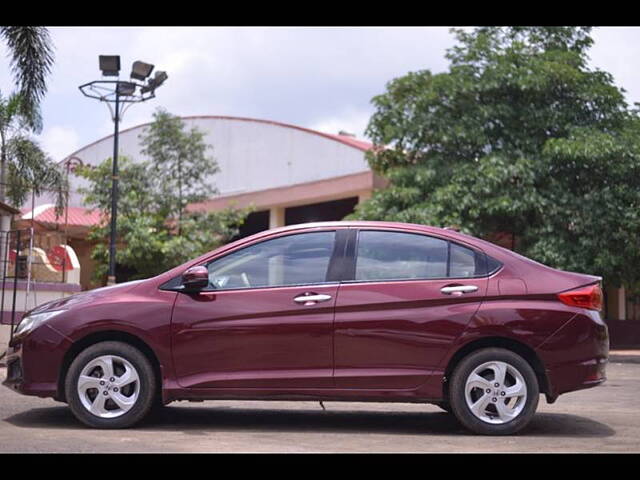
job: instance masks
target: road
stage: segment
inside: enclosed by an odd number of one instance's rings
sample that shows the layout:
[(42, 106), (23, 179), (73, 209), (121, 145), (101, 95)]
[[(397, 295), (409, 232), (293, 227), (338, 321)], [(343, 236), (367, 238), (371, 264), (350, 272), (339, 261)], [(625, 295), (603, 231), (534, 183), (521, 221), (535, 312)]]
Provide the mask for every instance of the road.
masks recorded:
[[(640, 364), (611, 363), (608, 368), (608, 380), (603, 386), (561, 396), (554, 405), (548, 405), (541, 396), (538, 412), (527, 429), (515, 437), (482, 437), (469, 434), (449, 415), (430, 405), (326, 402), (324, 412), (317, 402), (253, 402), (215, 401), (200, 403), (173, 403), (135, 429), (102, 431), (92, 430), (77, 422), (65, 405), (52, 400), (21, 396), (4, 387), (0, 388), (0, 452), (368, 452), (640, 452)], [(5, 370), (0, 368), (0, 377), (4, 378)]]

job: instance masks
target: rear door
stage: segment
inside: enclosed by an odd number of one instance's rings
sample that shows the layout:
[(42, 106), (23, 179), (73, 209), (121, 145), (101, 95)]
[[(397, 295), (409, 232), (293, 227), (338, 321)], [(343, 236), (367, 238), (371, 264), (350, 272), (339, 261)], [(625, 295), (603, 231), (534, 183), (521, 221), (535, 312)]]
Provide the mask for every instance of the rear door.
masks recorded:
[(394, 230), (363, 230), (358, 232), (350, 247), (354, 265), (346, 280), (341, 283), (336, 304), (334, 341), (335, 345), (335, 382), (337, 388), (372, 389), (413, 389), (426, 381), (450, 347), (455, 338), (460, 335), (480, 305), (487, 289), (486, 258), (484, 254), (467, 246), (433, 236)]

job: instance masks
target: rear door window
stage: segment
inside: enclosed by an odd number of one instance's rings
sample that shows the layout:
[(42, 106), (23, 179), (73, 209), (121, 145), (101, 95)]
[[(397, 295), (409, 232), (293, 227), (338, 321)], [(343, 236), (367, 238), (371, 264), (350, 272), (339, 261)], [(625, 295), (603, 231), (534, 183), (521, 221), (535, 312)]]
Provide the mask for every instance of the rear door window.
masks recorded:
[(456, 243), (427, 235), (398, 232), (361, 230), (358, 235), (356, 254), (355, 281), (372, 281), (453, 278), (466, 278), (484, 276), (497, 270), (502, 265), (483, 253)]
[(423, 235), (383, 231), (360, 231), (356, 252), (356, 258), (355, 281), (364, 281), (439, 278), (446, 277), (447, 269), (447, 256), (448, 242), (440, 239)]
[(450, 243), (449, 272), (447, 276), (456, 278), (473, 277), (478, 275), (478, 270), (483, 268), (479, 263), (478, 253), (473, 250), (454, 243)]

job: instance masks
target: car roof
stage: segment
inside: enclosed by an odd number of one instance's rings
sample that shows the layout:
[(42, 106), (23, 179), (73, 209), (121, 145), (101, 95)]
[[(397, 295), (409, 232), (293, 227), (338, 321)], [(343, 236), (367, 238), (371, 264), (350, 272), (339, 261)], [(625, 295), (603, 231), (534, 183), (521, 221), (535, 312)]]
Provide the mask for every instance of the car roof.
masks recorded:
[(417, 224), (399, 222), (381, 221), (325, 221), (290, 225), (276, 228), (260, 232), (252, 237), (256, 238), (273, 234), (305, 229), (322, 228), (385, 228), (407, 230), (413, 230), (441, 234), (454, 237), (459, 236), (461, 238), (474, 239), (476, 238), (461, 233), (451, 228), (443, 228)]
[[(497, 255), (502, 258), (514, 258), (513, 252), (489, 241), (463, 233), (453, 228), (447, 227), (444, 228), (412, 223), (385, 221), (366, 221), (359, 220), (355, 221), (334, 221), (316, 222), (292, 225), (266, 230), (242, 239), (237, 242), (240, 243), (244, 240), (257, 240), (261, 238), (288, 232), (318, 228), (318, 229), (329, 228), (364, 228), (387, 229), (395, 229), (409, 232), (413, 231), (422, 233), (433, 234), (476, 247), (488, 254)], [(521, 259), (532, 262), (534, 261), (518, 255)]]

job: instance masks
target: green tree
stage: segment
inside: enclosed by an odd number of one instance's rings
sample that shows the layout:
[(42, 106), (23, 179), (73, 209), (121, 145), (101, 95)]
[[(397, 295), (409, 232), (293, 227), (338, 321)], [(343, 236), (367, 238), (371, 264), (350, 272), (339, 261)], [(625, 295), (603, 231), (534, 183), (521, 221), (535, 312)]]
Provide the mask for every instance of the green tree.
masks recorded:
[[(175, 185), (175, 173), (171, 169), (159, 168), (153, 160), (134, 162), (125, 157), (119, 158), (119, 187), (117, 224), (118, 244), (116, 255), (117, 263), (134, 271), (132, 278), (144, 278), (156, 275), (187, 261), (230, 241), (238, 232), (250, 210), (230, 208), (215, 212), (190, 212), (177, 208), (187, 199), (202, 199), (203, 194), (189, 193), (198, 191), (193, 185), (202, 181), (199, 173), (189, 176), (184, 173), (195, 170), (191, 159), (200, 162), (202, 158), (186, 156), (182, 159), (183, 187), (182, 193), (166, 187), (168, 183)], [(98, 263), (93, 279), (101, 283), (107, 275), (109, 255), (108, 246), (111, 193), (111, 176), (112, 160), (110, 158), (95, 167), (88, 166), (80, 167), (75, 173), (89, 181), (88, 186), (79, 190), (84, 196), (84, 203), (103, 212), (101, 225), (93, 227), (88, 238), (96, 244), (91, 256)], [(205, 150), (200, 145), (196, 151)]]
[(453, 30), (459, 43), (446, 53), (451, 65), (447, 72), (435, 74), (427, 70), (409, 73), (388, 83), (386, 92), (372, 99), (376, 109), (366, 131), (377, 146), (367, 157), (374, 171), (389, 179), (389, 187), (376, 193), (357, 208), (354, 218), (395, 220), (442, 226), (455, 225), (470, 234), (487, 237), (502, 231), (516, 238), (515, 250), (551, 266), (603, 275), (612, 285), (637, 285), (640, 273), (636, 267), (640, 261), (640, 148), (640, 124), (638, 111), (625, 103), (624, 91), (616, 87), (610, 73), (588, 67), (587, 49), (593, 44), (589, 28), (557, 27), (482, 27), (469, 32)]
[(164, 215), (178, 217), (178, 234), (181, 233), (183, 212), (189, 203), (200, 201), (214, 194), (215, 190), (210, 181), (210, 176), (219, 171), (216, 160), (206, 154), (212, 147), (204, 142), (204, 132), (194, 127), (187, 131), (185, 123), (179, 118), (162, 109), (158, 109), (153, 115), (154, 121), (140, 137), (143, 153), (149, 157), (154, 165), (156, 182), (155, 189), (158, 195), (156, 200)]
[(43, 128), (39, 105), (46, 91), (46, 79), (53, 64), (53, 49), (47, 28), (28, 26), (1, 26), (0, 35), (9, 49), (11, 71), (14, 75), (18, 91), (8, 96), (0, 94), (0, 202), (9, 200), (16, 205), (22, 205), (31, 191), (38, 195), (46, 191), (55, 191), (58, 211), (62, 209), (66, 196), (66, 183), (63, 174), (41, 149), (36, 141), (30, 137), (30, 133), (37, 133)]
[(1, 26), (0, 31), (0, 36), (5, 42), (9, 49), (9, 54), (11, 58), (11, 69), (15, 77), (19, 92), (23, 100), (20, 105), (20, 112), (23, 118), (27, 119), (30, 127), (36, 131), (40, 131), (42, 124), (38, 105), (46, 92), (46, 80), (54, 61), (53, 48), (47, 28), (34, 26)]
[(39, 195), (43, 193), (53, 191), (56, 195), (56, 206), (59, 213), (63, 209), (67, 194), (67, 184), (66, 179), (62, 171), (55, 162), (48, 158), (36, 141), (29, 136), (29, 118), (25, 117), (22, 107), (23, 98), (21, 94), (14, 94), (5, 99), (0, 93), (0, 147), (1, 169), (0, 200), (4, 201), (8, 198), (15, 206), (24, 204), (30, 192)]

